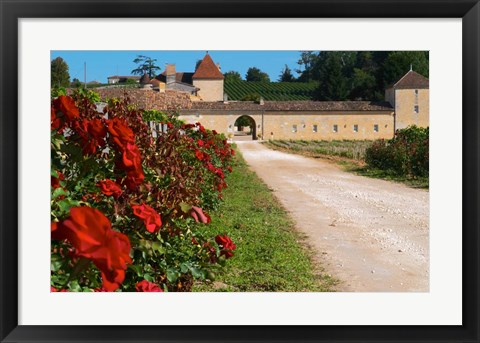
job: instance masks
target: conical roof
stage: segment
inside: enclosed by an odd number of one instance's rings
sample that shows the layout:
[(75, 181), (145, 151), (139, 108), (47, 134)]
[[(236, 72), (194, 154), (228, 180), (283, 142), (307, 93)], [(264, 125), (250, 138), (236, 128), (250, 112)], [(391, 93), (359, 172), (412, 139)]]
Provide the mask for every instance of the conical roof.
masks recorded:
[(204, 58), (199, 65), (192, 77), (192, 79), (212, 79), (223, 80), (224, 78), (223, 74), (221, 73), (219, 69), (215, 64), (209, 54), (207, 53)]
[(411, 70), (407, 73), (396, 83), (392, 86), (396, 89), (428, 89), (429, 87), (429, 79), (418, 73), (412, 70)]

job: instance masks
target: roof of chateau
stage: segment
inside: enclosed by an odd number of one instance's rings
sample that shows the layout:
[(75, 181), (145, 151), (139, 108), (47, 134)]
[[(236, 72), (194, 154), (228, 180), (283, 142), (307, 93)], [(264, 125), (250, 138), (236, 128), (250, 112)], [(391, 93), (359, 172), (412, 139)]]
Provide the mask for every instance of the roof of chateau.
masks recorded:
[[(194, 73), (188, 72), (177, 72), (175, 75), (175, 81), (177, 82), (189, 84), (191, 85), (192, 83), (192, 77)], [(156, 77), (156, 79), (157, 79), (165, 83), (166, 83), (166, 71), (164, 71), (164, 72)]]
[(429, 87), (429, 79), (418, 73), (412, 70), (411, 70), (403, 76), (399, 81), (395, 83), (392, 87), (396, 89), (428, 89)]
[(204, 58), (199, 65), (192, 78), (195, 79), (214, 79), (223, 80), (224, 78), (223, 74), (220, 71), (218, 67), (213, 61), (209, 54), (207, 53)]
[(368, 111), (393, 111), (392, 106), (387, 102), (353, 101), (264, 101), (263, 105), (256, 102), (250, 101), (222, 102), (210, 102), (199, 101), (195, 102), (192, 102), (191, 110), (226, 110), (275, 111), (355, 111), (359, 112)]

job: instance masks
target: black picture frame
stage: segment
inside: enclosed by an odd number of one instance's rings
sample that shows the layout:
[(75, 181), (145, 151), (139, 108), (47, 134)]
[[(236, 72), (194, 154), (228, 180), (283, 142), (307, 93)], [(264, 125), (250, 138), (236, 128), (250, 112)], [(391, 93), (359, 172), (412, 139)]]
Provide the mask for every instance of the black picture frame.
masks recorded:
[[(0, 242), (1, 246), (0, 271), (0, 342), (71, 342), (240, 342), (245, 341), (268, 342), (377, 342), (479, 342), (479, 218), (478, 185), (479, 162), (479, 60), (480, 6), (477, 0), (419, 0), (415, 1), (383, 0), (263, 0), (257, 1), (243, 0), (138, 0), (92, 1), (26, 0), (0, 0), (1, 27), (0, 142)], [(26, 326), (18, 325), (18, 240), (17, 236), (18, 220), (18, 79), (17, 71), (18, 57), (18, 19), (23, 18), (126, 18), (165, 17), (166, 12), (171, 17), (187, 18), (204, 17), (309, 18), (313, 17), (336, 18), (437, 18), (462, 18), (463, 68), (463, 138), (463, 184), (462, 188), (463, 212), (462, 242), (463, 246), (463, 288), (462, 311), (463, 325), (455, 326)], [(444, 228), (451, 231), (460, 228)]]

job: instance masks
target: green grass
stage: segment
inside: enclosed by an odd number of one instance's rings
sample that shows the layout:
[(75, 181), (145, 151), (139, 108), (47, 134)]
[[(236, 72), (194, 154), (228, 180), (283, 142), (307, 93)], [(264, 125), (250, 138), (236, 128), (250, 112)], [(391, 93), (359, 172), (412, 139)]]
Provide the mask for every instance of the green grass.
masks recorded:
[(233, 173), (228, 177), (228, 187), (224, 195), (225, 202), (221, 206), (220, 210), (211, 214), (212, 220), (211, 224), (206, 226), (206, 230), (212, 235), (227, 233), (237, 245), (235, 256), (228, 260), (223, 271), (217, 275), (215, 282), (196, 283), (192, 291), (203, 292), (225, 291), (230, 292), (269, 292), (308, 291), (312, 292), (331, 291), (336, 281), (326, 275), (321, 275), (321, 269), (315, 266), (311, 258), (313, 252), (306, 246), (305, 241), (295, 229), (292, 221), (264, 183), (250, 170), (237, 150), (236, 163)]
[(351, 141), (347, 140), (341, 141), (311, 141), (275, 140), (263, 142), (266, 146), (273, 149), (302, 155), (315, 158), (327, 158), (332, 159), (346, 171), (368, 177), (386, 180), (403, 183), (411, 187), (429, 189), (429, 181), (428, 177), (414, 179), (405, 176), (399, 175), (392, 171), (386, 171), (366, 165), (364, 161), (367, 148), (370, 147), (373, 141)]

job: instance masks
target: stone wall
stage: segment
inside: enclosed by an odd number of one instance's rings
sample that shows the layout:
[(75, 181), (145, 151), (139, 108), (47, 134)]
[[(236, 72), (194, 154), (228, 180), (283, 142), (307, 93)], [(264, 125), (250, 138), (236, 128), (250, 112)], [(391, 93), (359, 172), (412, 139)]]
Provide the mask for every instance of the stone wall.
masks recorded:
[[(411, 125), (415, 125), (421, 127), (429, 127), (429, 89), (397, 89), (395, 92), (395, 103), (396, 125), (396, 129), (402, 129)], [(417, 105), (418, 112), (415, 111)]]
[(127, 95), (130, 99), (132, 103), (143, 109), (149, 110), (153, 109), (161, 111), (178, 111), (181, 109), (187, 109), (191, 107), (190, 95), (182, 92), (171, 91), (159, 92), (149, 89), (137, 89), (133, 88), (127, 89), (123, 88), (98, 88), (93, 90), (98, 93), (103, 101), (112, 98), (118, 98), (123, 99)]
[(227, 135), (233, 132), (235, 122), (240, 116), (245, 115), (253, 119), (255, 123), (257, 135), (263, 135), (263, 139), (322, 140), (360, 140), (389, 139), (393, 137), (394, 123), (393, 111), (373, 111), (366, 113), (332, 112), (311, 111), (305, 112), (277, 111), (265, 111), (264, 113), (256, 111), (188, 110), (182, 110), (179, 118), (189, 123), (201, 122), (205, 127)]

